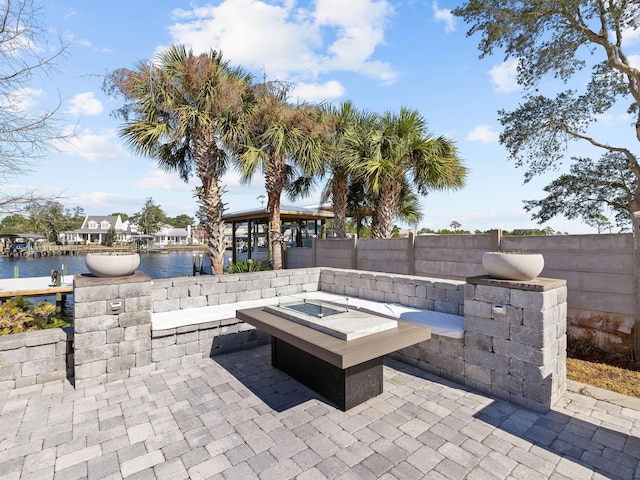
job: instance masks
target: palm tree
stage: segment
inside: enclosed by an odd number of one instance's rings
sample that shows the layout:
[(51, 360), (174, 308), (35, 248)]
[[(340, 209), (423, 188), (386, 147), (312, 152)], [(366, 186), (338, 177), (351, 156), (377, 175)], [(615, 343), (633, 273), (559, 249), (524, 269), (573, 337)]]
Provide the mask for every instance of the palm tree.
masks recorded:
[(369, 132), (370, 154), (364, 157), (359, 169), (367, 189), (374, 198), (374, 208), (372, 222), (372, 238), (389, 238), (391, 234), (392, 220), (397, 213), (402, 190), (404, 184), (413, 186), (419, 195), (426, 195), (429, 189), (445, 190), (463, 188), (467, 172), (458, 156), (453, 142), (443, 137), (433, 137), (427, 130), (425, 121), (417, 111), (402, 107), (398, 115), (388, 112), (381, 116)]
[(333, 207), (333, 227), (337, 238), (346, 238), (346, 222), (349, 215), (350, 189), (355, 177), (359, 163), (367, 156), (368, 135), (372, 124), (376, 117), (373, 113), (366, 111), (359, 111), (355, 109), (350, 101), (342, 102), (339, 107), (323, 106), (323, 112), (331, 128), (331, 134), (327, 147), (327, 172), (323, 172), (328, 178), (322, 196), (322, 202), (331, 199)]
[(306, 104), (292, 105), (287, 102), (288, 86), (280, 82), (266, 82), (255, 87), (257, 101), (245, 125), (245, 130), (236, 140), (243, 180), (249, 183), (255, 173), (260, 169), (264, 175), (267, 204), (273, 270), (282, 269), (283, 235), (281, 231), (280, 204), (282, 191), (296, 190), (292, 186), (292, 180), (301, 176), (308, 178), (323, 168), (323, 147), (322, 140), (325, 131), (318, 108)]
[(250, 75), (224, 61), (220, 52), (212, 50), (205, 54), (195, 55), (183, 46), (172, 46), (158, 55), (157, 63), (139, 63), (136, 70), (120, 69), (108, 76), (105, 90), (122, 94), (127, 103), (117, 112), (126, 122), (120, 133), (130, 148), (137, 153), (156, 159), (163, 170), (178, 173), (185, 182), (193, 173), (201, 182), (195, 189), (195, 194), (205, 218), (204, 226), (208, 237), (208, 247), (213, 272), (221, 275), (225, 248), (222, 198), (225, 188), (221, 181), (230, 161), (224, 146), (225, 139), (235, 134), (235, 129), (250, 99), (248, 87), (251, 81)]
[[(365, 223), (370, 224), (374, 210), (375, 200), (370, 193), (366, 190), (366, 186), (362, 180), (354, 177), (350, 181), (348, 189), (347, 216), (351, 217), (355, 223), (356, 233), (360, 238)], [(405, 180), (403, 182), (396, 214), (394, 218), (398, 221), (409, 224), (417, 224), (422, 220), (423, 216), (418, 195), (412, 190), (411, 186)]]

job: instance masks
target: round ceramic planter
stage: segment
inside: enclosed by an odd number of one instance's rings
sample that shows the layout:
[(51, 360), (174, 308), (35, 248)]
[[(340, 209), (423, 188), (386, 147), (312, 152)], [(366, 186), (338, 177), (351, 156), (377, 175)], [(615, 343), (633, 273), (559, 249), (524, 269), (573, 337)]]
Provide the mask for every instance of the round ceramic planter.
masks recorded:
[(485, 270), (488, 274), (497, 279), (527, 281), (536, 278), (542, 271), (544, 267), (544, 258), (542, 254), (526, 254), (502, 252), (485, 252), (482, 259), (482, 263)]
[(140, 264), (140, 256), (136, 253), (95, 253), (91, 254), (87, 254), (85, 259), (86, 265), (92, 275), (99, 277), (112, 277), (127, 276), (133, 274)]

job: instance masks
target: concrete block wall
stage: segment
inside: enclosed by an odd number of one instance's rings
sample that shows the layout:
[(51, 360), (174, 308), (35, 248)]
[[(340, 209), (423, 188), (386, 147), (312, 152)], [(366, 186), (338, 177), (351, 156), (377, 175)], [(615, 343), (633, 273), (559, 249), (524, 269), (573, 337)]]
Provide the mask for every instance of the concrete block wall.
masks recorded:
[(464, 316), (464, 281), (419, 277), (410, 275), (392, 274), (368, 271), (322, 268), (320, 276), (319, 290), (342, 295), (389, 303), (398, 303), (413, 307), (457, 315)]
[(464, 339), (453, 338), (432, 334), (431, 339), (398, 351), (390, 355), (391, 357), (436, 375), (456, 382), (462, 385), (465, 385), (464, 374), (466, 366), (464, 356)]
[(547, 411), (566, 391), (566, 333), (567, 289), (565, 280), (539, 278), (529, 282), (511, 282), (478, 277), (469, 279), (465, 291), (465, 364), (475, 366), (465, 369), (465, 384), (478, 390), (537, 411)]
[(408, 239), (347, 240), (314, 239), (314, 248), (292, 248), (287, 250), (287, 255), (295, 256), (296, 265), (343, 268), (417, 275), (434, 278), (462, 280), (469, 277), (483, 275), (482, 258), (484, 251), (505, 251), (524, 250), (545, 255), (545, 269), (540, 276), (567, 280), (568, 291), (568, 335), (573, 338), (583, 338), (606, 351), (640, 357), (640, 303), (640, 252), (640, 214), (634, 221), (634, 233), (589, 235), (504, 236), (497, 229), (487, 234), (469, 235), (417, 235), (411, 243)]
[(409, 274), (413, 274), (413, 235), (409, 238), (387, 239), (358, 239), (357, 257), (356, 261), (358, 270), (372, 271), (372, 270), (390, 273)]
[(269, 335), (248, 324), (233, 318), (163, 330), (152, 331), (152, 361), (164, 365), (181, 364), (204, 358), (239, 350), (250, 349), (260, 345), (268, 343), (270, 339)]
[(74, 365), (76, 387), (95, 385), (153, 370), (151, 336), (151, 278), (142, 272), (135, 272), (132, 276), (111, 278), (102, 278), (80, 275), (74, 275)]
[[(465, 340), (434, 335), (432, 339), (399, 352), (398, 358), (428, 371), (503, 399), (540, 411), (546, 411), (566, 389), (566, 281), (542, 279), (521, 283), (488, 279), (484, 277), (470, 278), (467, 282), (382, 273), (326, 268), (313, 268), (232, 276), (176, 278), (152, 282), (147, 275), (137, 271), (133, 276), (107, 279), (78, 275), (74, 278), (74, 302), (75, 322), (73, 364), (76, 386), (94, 385), (154, 370), (161, 364), (177, 364), (256, 345), (269, 340), (267, 335), (233, 318), (153, 332), (151, 326), (152, 310), (181, 312), (211, 302), (215, 305), (268, 295), (300, 293), (319, 289), (343, 295), (396, 303), (465, 316)], [(69, 342), (64, 330), (52, 330), (0, 337), (0, 388), (12, 388), (71, 376), (66, 360)]]
[(37, 384), (43, 384), (51, 381), (60, 380), (72, 374), (68, 369), (67, 358), (69, 353), (71, 338), (70, 332), (59, 328), (51, 329), (0, 336), (0, 390), (7, 390)]
[(317, 290), (320, 273), (320, 268), (270, 271), (240, 274), (195, 276), (196, 277), (182, 277), (154, 280), (151, 293), (152, 297), (152, 311), (155, 313), (232, 303), (247, 300), (256, 300)]
[(639, 316), (638, 303), (640, 296), (634, 277), (634, 236), (630, 234), (603, 234), (601, 235), (567, 235), (532, 237), (502, 237), (501, 242), (504, 250), (524, 250), (543, 254), (545, 259), (545, 268), (541, 275), (545, 277), (566, 279), (568, 289), (568, 309), (567, 316), (569, 337), (584, 338), (605, 350), (622, 354), (629, 355), (635, 351), (636, 339), (636, 320)]
[[(233, 303), (239, 301), (252, 300), (297, 294), (317, 290), (321, 268), (305, 268), (216, 276), (184, 277), (154, 280), (152, 288), (153, 313), (177, 311), (193, 308)], [(152, 361), (163, 365), (184, 363), (205, 357), (253, 347), (268, 342), (270, 337), (252, 326), (233, 318), (152, 332)]]
[(435, 335), (429, 340), (396, 352), (393, 357), (424, 370), (491, 395), (536, 411), (545, 412), (562, 396), (566, 389), (566, 305), (567, 290), (565, 281), (540, 278), (530, 282), (513, 282), (477, 277), (468, 279), (465, 289), (464, 339), (447, 338)]
[(348, 239), (335, 239), (327, 240), (313, 239), (313, 245), (308, 254), (315, 258), (315, 264), (312, 266), (321, 267), (328, 267), (348, 269), (358, 269), (356, 259), (357, 251), (356, 247), (357, 243), (357, 238), (350, 238)]

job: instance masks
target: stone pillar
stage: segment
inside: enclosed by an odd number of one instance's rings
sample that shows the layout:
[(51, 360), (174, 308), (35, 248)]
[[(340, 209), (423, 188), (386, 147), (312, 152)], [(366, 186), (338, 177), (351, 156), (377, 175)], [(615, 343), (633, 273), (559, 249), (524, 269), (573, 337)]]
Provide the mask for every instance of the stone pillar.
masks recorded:
[(155, 365), (151, 363), (151, 344), (152, 282), (149, 276), (141, 272), (136, 272), (132, 275), (124, 277), (102, 278), (85, 275), (74, 275), (74, 375), (76, 388), (100, 384), (155, 369)]
[(494, 396), (539, 412), (546, 412), (566, 391), (566, 336), (567, 292), (565, 280), (539, 278), (525, 282), (498, 280), (485, 276), (468, 278), (465, 288), (464, 310), (465, 314), (465, 384)]

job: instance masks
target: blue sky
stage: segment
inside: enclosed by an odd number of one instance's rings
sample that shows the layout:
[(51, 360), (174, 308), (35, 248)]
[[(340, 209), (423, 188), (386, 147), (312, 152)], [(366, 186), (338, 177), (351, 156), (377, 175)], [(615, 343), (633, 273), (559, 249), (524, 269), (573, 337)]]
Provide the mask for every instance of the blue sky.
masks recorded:
[[(465, 189), (455, 192), (433, 192), (421, 201), (425, 218), (418, 227), (447, 228), (455, 220), (468, 230), (534, 228), (538, 226), (522, 208), (522, 200), (543, 198), (543, 187), (558, 175), (557, 171), (523, 184), (524, 169), (517, 169), (497, 140), (500, 131), (497, 110), (517, 107), (522, 93), (514, 82), (515, 64), (498, 55), (479, 60), (476, 39), (466, 37), (467, 26), (449, 13), (459, 2), (440, 1), (320, 0), (313, 2), (289, 0), (226, 0), (195, 2), (173, 0), (88, 2), (48, 0), (42, 8), (41, 22), (51, 33), (53, 41), (58, 34), (69, 47), (68, 56), (60, 65), (60, 72), (46, 79), (36, 79), (24, 94), (24, 102), (35, 110), (49, 107), (63, 98), (63, 118), (69, 129), (76, 124), (79, 135), (72, 141), (59, 145), (60, 151), (51, 153), (28, 174), (3, 185), (8, 194), (35, 187), (41, 194), (59, 194), (67, 207), (81, 206), (89, 214), (103, 215), (118, 211), (132, 214), (141, 209), (149, 196), (169, 215), (194, 214), (197, 208), (192, 191), (195, 181), (188, 184), (157, 169), (154, 160), (131, 155), (118, 136), (119, 122), (109, 114), (121, 105), (121, 100), (107, 98), (101, 90), (101, 75), (122, 67), (133, 68), (137, 62), (152, 59), (159, 50), (173, 43), (188, 45), (196, 51), (220, 49), (224, 57), (261, 77), (264, 70), (269, 78), (291, 81), (296, 85), (294, 96), (301, 100), (338, 102), (349, 99), (359, 108), (380, 112), (397, 110), (403, 105), (420, 110), (433, 133), (454, 139), (470, 172)], [(225, 176), (227, 187), (225, 198), (230, 211), (259, 207), (258, 195), (264, 193), (263, 180), (257, 176), (251, 186), (240, 185), (236, 173)], [(607, 135), (634, 138), (625, 111), (601, 118), (598, 127)], [(568, 233), (596, 233), (594, 228), (558, 217), (544, 225)], [(576, 144), (569, 154), (587, 154), (591, 151)], [(300, 203), (311, 204), (318, 201), (318, 193)], [(552, 79), (545, 88), (557, 87)]]

